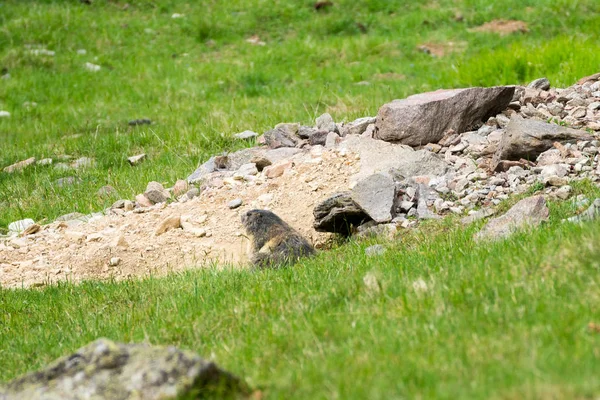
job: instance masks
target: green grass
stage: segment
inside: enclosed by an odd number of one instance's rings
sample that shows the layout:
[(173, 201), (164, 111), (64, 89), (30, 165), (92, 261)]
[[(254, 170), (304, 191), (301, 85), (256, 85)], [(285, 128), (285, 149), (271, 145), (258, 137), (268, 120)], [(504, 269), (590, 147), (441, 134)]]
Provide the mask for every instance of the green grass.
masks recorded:
[[(526, 83), (544, 75), (555, 85), (565, 86), (600, 69), (600, 46), (596, 39), (600, 18), (600, 4), (594, 0), (568, 1), (564, 0), (448, 1), (336, 0), (334, 8), (322, 13), (312, 9), (313, 0), (198, 2), (95, 1), (91, 7), (76, 1), (34, 1), (8, 0), (0, 3), (0, 68), (8, 70), (12, 79), (0, 81), (0, 109), (11, 112), (11, 118), (0, 120), (0, 168), (29, 157), (88, 156), (97, 159), (96, 167), (81, 171), (56, 171), (53, 166), (33, 167), (19, 174), (0, 173), (0, 232), (12, 221), (27, 217), (43, 222), (73, 211), (85, 213), (100, 210), (120, 198), (131, 198), (143, 191), (148, 181), (157, 180), (169, 185), (188, 175), (212, 154), (244, 146), (232, 140), (232, 135), (246, 129), (262, 132), (281, 122), (296, 121), (311, 125), (318, 114), (328, 111), (339, 121), (375, 114), (382, 103), (414, 93), (445, 87)], [(468, 30), (494, 18), (519, 19), (528, 22), (530, 33), (504, 36)], [(464, 43), (465, 50), (438, 59), (417, 51), (417, 45), (427, 42), (444, 43), (448, 41)], [(146, 152), (150, 158), (139, 167), (129, 167), (126, 156)], [(80, 184), (59, 188), (52, 182), (69, 175), (81, 178)], [(53, 57), (29, 54), (29, 45), (41, 45), (57, 53)], [(131, 128), (126, 121), (145, 117), (154, 120), (155, 125)], [(96, 190), (110, 183), (118, 192), (108, 198), (98, 198)], [(265, 47), (251, 45), (245, 40), (255, 34), (267, 43)], [(103, 67), (94, 74), (83, 67), (87, 61)], [(465, 16), (461, 23), (453, 18), (457, 11)], [(24, 102), (37, 102), (36, 108), (23, 107)], [(173, 13), (185, 14), (185, 18), (171, 19)], [(86, 49), (86, 55), (77, 54), (77, 49)], [(367, 27), (364, 34), (356, 23)], [(365, 80), (371, 85), (356, 85)]]
[[(30, 168), (19, 174), (0, 173), (0, 234), (11, 221), (27, 217), (46, 222), (64, 213), (97, 211), (119, 198), (131, 198), (154, 179), (171, 185), (213, 154), (242, 147), (231, 135), (246, 129), (261, 132), (284, 120), (311, 124), (321, 112), (330, 112), (337, 121), (375, 114), (380, 105), (392, 99), (442, 87), (525, 83), (545, 75), (555, 86), (565, 86), (600, 70), (600, 46), (597, 41), (600, 5), (596, 0), (458, 1), (334, 0), (334, 8), (319, 14), (312, 9), (313, 1), (127, 1), (96, 1), (89, 7), (77, 1), (7, 0), (0, 4), (0, 69), (5, 68), (12, 78), (0, 81), (0, 110), (10, 111), (12, 118), (0, 119), (0, 168), (29, 157), (93, 156), (96, 166), (82, 171), (57, 171), (51, 166)], [(286, 270), (256, 272), (204, 270), (116, 283), (87, 282), (80, 285), (63, 284), (35, 290), (0, 290), (0, 383), (37, 368), (101, 336), (115, 340), (171, 344), (199, 352), (263, 390), (268, 398), (347, 398), (592, 399), (600, 396), (600, 335), (586, 329), (590, 322), (600, 323), (600, 225), (596, 222), (578, 226), (559, 222), (575, 212), (573, 202), (551, 203), (551, 221), (542, 227), (493, 244), (476, 244), (471, 238), (482, 223), (465, 228), (450, 220), (425, 225), (393, 242), (383, 242), (388, 250), (383, 256), (367, 258), (363, 250), (378, 240), (347, 243)], [(528, 22), (530, 33), (504, 36), (468, 30), (494, 18), (519, 19)], [(416, 50), (420, 43), (464, 42), (464, 51), (435, 59)], [(52, 57), (30, 55), (26, 46), (39, 44), (57, 53)], [(600, 197), (597, 186), (580, 182), (573, 193)], [(146, 152), (150, 159), (134, 169), (127, 164), (126, 156)], [(82, 179), (78, 185), (59, 188), (52, 182), (68, 175)], [(118, 192), (102, 200), (95, 192), (108, 183)], [(131, 128), (128, 119), (152, 118), (154, 125)], [(245, 42), (255, 33), (268, 44), (262, 48)], [(84, 69), (86, 61), (103, 66), (96, 74)], [(364, 276), (374, 277), (375, 285), (365, 285)], [(464, 14), (464, 22), (454, 21), (456, 11)], [(22, 106), (26, 101), (38, 103), (34, 109)], [(186, 14), (182, 19), (171, 19), (173, 13)], [(499, 207), (505, 211), (516, 199)]]
[[(201, 270), (171, 276), (118, 283), (87, 282), (78, 286), (63, 284), (38, 290), (0, 290), (0, 336), (1, 382), (36, 368), (101, 336), (124, 342), (145, 341), (155, 344), (173, 344), (212, 357), (223, 367), (244, 378), (252, 387), (262, 389), (267, 398), (324, 398), (555, 399), (596, 398), (600, 393), (600, 335), (587, 329), (590, 322), (600, 323), (600, 225), (596, 222), (580, 225), (560, 223), (562, 218), (575, 212), (573, 202), (551, 203), (551, 220), (541, 228), (516, 234), (506, 241), (478, 244), (471, 239), (482, 223), (463, 228), (451, 220), (427, 224), (394, 242), (369, 241), (353, 242), (287, 269), (256, 272)], [(388, 250), (383, 256), (365, 257), (364, 249), (375, 242), (382, 242)], [(577, 185), (576, 192), (598, 197), (600, 190), (588, 184)], [(366, 275), (375, 277), (374, 284), (364, 284)]]

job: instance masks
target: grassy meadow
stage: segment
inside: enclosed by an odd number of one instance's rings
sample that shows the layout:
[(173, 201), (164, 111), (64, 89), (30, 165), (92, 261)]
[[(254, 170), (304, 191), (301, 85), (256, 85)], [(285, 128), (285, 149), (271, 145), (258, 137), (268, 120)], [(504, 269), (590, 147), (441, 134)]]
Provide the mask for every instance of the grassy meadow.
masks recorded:
[[(454, 1), (334, 0), (331, 8), (316, 12), (313, 0), (95, 1), (89, 6), (77, 0), (3, 0), (0, 7), (0, 109), (12, 115), (0, 119), (0, 234), (11, 221), (28, 217), (46, 223), (65, 213), (98, 211), (121, 198), (134, 198), (152, 179), (170, 185), (189, 174), (211, 155), (248, 145), (234, 141), (233, 134), (249, 129), (261, 133), (280, 122), (313, 123), (316, 116), (329, 111), (337, 122), (375, 114), (381, 103), (432, 89), (481, 85), (522, 84), (546, 75), (554, 86), (569, 86), (582, 77), (600, 71), (600, 3), (595, 0), (460, 0)], [(491, 245), (471, 240), (481, 223), (464, 228), (453, 219), (427, 224), (392, 243), (377, 239), (347, 243), (288, 269), (258, 272), (205, 270), (118, 283), (63, 284), (34, 290), (0, 290), (0, 383), (37, 368), (101, 336), (115, 340), (177, 345), (212, 358), (270, 398), (469, 399), (596, 399), (600, 394), (600, 314), (600, 224), (575, 225), (560, 222), (577, 211), (573, 202), (551, 203), (551, 220), (540, 228)], [(504, 35), (471, 30), (493, 19), (517, 19), (527, 23), (529, 32)], [(34, 166), (10, 175), (1, 168), (29, 157), (54, 159), (54, 165)], [(55, 164), (86, 156), (96, 160), (92, 167), (77, 170), (55, 168)], [(447, 54), (436, 58), (417, 49), (424, 44), (446, 46)], [(575, 185), (575, 193), (600, 198), (599, 188), (585, 183)], [(386, 254), (366, 258), (364, 249), (375, 242), (386, 245)], [(149, 159), (133, 168), (126, 157), (145, 152)], [(130, 127), (128, 120), (150, 118), (153, 125)], [(95, 193), (106, 184), (117, 190), (106, 198)], [(57, 178), (77, 177), (77, 184), (57, 186)], [(101, 67), (95, 72), (85, 68), (88, 62)], [(264, 45), (247, 42), (255, 35)]]

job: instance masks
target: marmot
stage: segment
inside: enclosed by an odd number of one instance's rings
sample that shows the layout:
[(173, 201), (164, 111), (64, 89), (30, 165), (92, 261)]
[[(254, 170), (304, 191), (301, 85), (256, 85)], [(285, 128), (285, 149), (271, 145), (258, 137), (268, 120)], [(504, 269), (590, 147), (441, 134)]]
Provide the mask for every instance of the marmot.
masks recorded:
[(259, 268), (272, 267), (280, 266), (297, 261), (301, 257), (314, 255), (315, 251), (312, 245), (295, 230), (271, 211), (257, 209), (253, 209), (243, 214), (241, 218), (252, 246), (252, 255), (251, 260), (253, 264)]

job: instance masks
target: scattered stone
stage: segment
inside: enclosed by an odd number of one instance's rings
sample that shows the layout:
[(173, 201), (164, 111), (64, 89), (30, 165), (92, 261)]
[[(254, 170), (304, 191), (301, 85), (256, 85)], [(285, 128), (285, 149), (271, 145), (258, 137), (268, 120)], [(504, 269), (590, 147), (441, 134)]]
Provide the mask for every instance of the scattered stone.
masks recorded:
[(3, 171), (7, 173), (11, 173), (19, 171), (21, 171), (26, 168), (36, 163), (36, 157), (32, 157), (25, 160), (16, 163), (11, 165), (4, 168)]
[(323, 130), (315, 130), (315, 132), (308, 137), (310, 145), (315, 146), (320, 145), (325, 146), (330, 133), (330, 132)]
[(544, 183), (547, 185), (551, 186), (560, 187), (568, 184), (568, 179), (563, 177), (559, 177), (555, 175), (552, 176), (549, 176), (544, 178)]
[(235, 209), (239, 207), (243, 204), (243, 200), (239, 198), (237, 198), (227, 203), (228, 208), (231, 209)]
[(524, 119), (518, 115), (514, 115), (507, 127), (492, 161), (492, 169), (497, 171), (497, 165), (503, 160), (534, 159), (543, 152), (551, 148), (555, 142), (563, 143), (574, 142), (578, 140), (593, 140), (593, 137), (586, 132), (540, 121), (528, 119)]
[(316, 122), (316, 129), (321, 130), (329, 132), (338, 132), (338, 130), (337, 126), (332, 117), (329, 113), (324, 113), (316, 119), (315, 124)]
[(325, 142), (325, 148), (334, 148), (338, 144), (340, 137), (338, 134), (332, 131), (327, 134)]
[(67, 176), (69, 177), (60, 178), (58, 179), (54, 182), (57, 187), (64, 187), (69, 186), (80, 183), (80, 179), (77, 178), (72, 176)]
[(187, 179), (190, 184), (195, 184), (200, 182), (208, 175), (216, 171), (217, 167), (216, 168), (215, 157), (211, 157), (210, 159), (198, 167)]
[(579, 222), (590, 221), (595, 219), (600, 218), (600, 198), (597, 198), (587, 209), (580, 214), (569, 218), (568, 217), (568, 221), (573, 222)]
[(546, 91), (550, 89), (550, 81), (546, 78), (540, 78), (531, 82), (527, 87), (529, 88)]
[(263, 171), (264, 168), (270, 166), (272, 163), (269, 159), (263, 156), (256, 156), (251, 159), (250, 162), (254, 164), (259, 172)]
[(146, 159), (146, 154), (144, 153), (136, 155), (132, 156), (131, 156), (127, 158), (128, 161), (131, 166), (135, 166), (139, 164)]
[(178, 197), (186, 193), (189, 189), (189, 185), (187, 181), (179, 179), (180, 180), (177, 180), (173, 188), (173, 192), (174, 196)]
[(155, 231), (155, 235), (158, 236), (172, 229), (176, 229), (181, 228), (181, 219), (179, 215), (173, 215), (164, 219), (159, 225)]
[(43, 158), (45, 159), (38, 160), (36, 164), (40, 166), (44, 166), (51, 165), (53, 162), (54, 161), (50, 158)]
[(293, 166), (293, 162), (289, 160), (283, 160), (263, 169), (263, 172), (267, 178), (271, 179), (276, 178), (282, 176), (285, 171)]
[(26, 374), (13, 380), (0, 389), (0, 398), (17, 400), (34, 399), (63, 399), (67, 400), (86, 399), (142, 399), (151, 400), (202, 397), (217, 393), (220, 388), (231, 397), (250, 394), (248, 388), (237, 378), (231, 374), (218, 368), (214, 363), (205, 361), (192, 352), (179, 350), (173, 346), (165, 347), (152, 346), (145, 344), (121, 344), (103, 338), (95, 341), (78, 350), (74, 354), (60, 358), (41, 370)]
[(122, 260), (118, 257), (112, 257), (109, 261), (109, 266), (110, 266), (114, 267), (119, 265), (121, 261)]
[(27, 218), (27, 219), (20, 220), (10, 223), (9, 222), (8, 229), (9, 233), (21, 233), (31, 226), (35, 225), (35, 221), (32, 219)]
[(572, 187), (568, 185), (563, 185), (565, 186), (561, 186), (555, 193), (555, 196), (559, 198), (560, 199), (565, 200), (569, 198), (571, 194), (572, 190)]
[(88, 62), (85, 63), (85, 68), (89, 71), (93, 72), (97, 72), (101, 70), (101, 66)]
[(474, 222), (491, 216), (495, 214), (494, 210), (488, 209), (482, 209), (473, 213), (468, 216), (461, 219), (461, 223), (465, 225), (468, 225)]
[(9, 118), (11, 116), (10, 112), (4, 110), (0, 110), (0, 118)]
[(344, 192), (332, 196), (323, 201), (316, 206), (313, 211), (315, 219), (314, 228), (320, 232), (332, 232), (347, 236), (353, 233), (354, 228), (370, 220), (370, 217), (353, 201), (350, 192)]
[(344, 125), (340, 130), (341, 136), (352, 135), (360, 135), (364, 133), (370, 124), (375, 124), (376, 120), (376, 117), (364, 117), (355, 120), (349, 123)]
[(240, 176), (242, 177), (249, 176), (253, 176), (258, 174), (258, 169), (255, 163), (248, 163), (241, 166), (240, 167), (236, 173), (236, 176)]
[(505, 109), (511, 100), (514, 93), (514, 87), (502, 87), (444, 90), (414, 95), (402, 100), (396, 100), (381, 107), (377, 116), (375, 137), (382, 140), (416, 146), (439, 142), (449, 129), (462, 133), (480, 125), (490, 117), (499, 113)]
[(22, 235), (25, 236), (29, 235), (34, 234), (40, 231), (41, 227), (39, 224), (31, 224), (33, 225), (29, 225), (27, 228), (23, 230)]
[(143, 194), (138, 194), (135, 198), (136, 203), (141, 207), (150, 207), (154, 204)]
[(430, 211), (427, 202), (429, 197), (430, 191), (429, 187), (425, 184), (419, 183), (417, 187), (417, 193), (416, 191), (417, 201), (417, 205), (416, 212), (419, 219), (438, 219), (441, 217)]
[(144, 118), (142, 119), (137, 119), (128, 121), (128, 125), (131, 126), (150, 125), (152, 124), (152, 121), (150, 119)]
[(295, 147), (297, 143), (298, 139), (291, 133), (286, 129), (282, 127), (277, 128), (264, 133), (264, 138), (266, 143), (269, 148), (274, 149), (285, 147)]
[(386, 248), (382, 245), (381, 244), (378, 244), (367, 247), (365, 250), (365, 256), (370, 257), (382, 255), (386, 252)]
[(90, 168), (94, 166), (95, 162), (94, 160), (88, 157), (81, 157), (73, 162), (71, 165), (72, 169), (77, 169)]
[(373, 220), (378, 223), (388, 222), (392, 220), (392, 209), (395, 197), (395, 183), (388, 175), (378, 174), (374, 174), (358, 182), (353, 188), (351, 192), (352, 200)]
[(488, 222), (476, 236), (477, 240), (486, 239), (497, 239), (507, 237), (516, 230), (526, 227), (535, 227), (548, 219), (549, 211), (546, 205), (546, 202), (543, 196), (534, 196), (521, 200), (516, 204), (505, 214)]
[(163, 185), (158, 182), (152, 181), (148, 183), (145, 193), (144, 191), (144, 196), (154, 204), (167, 202), (166, 201), (171, 198), (169, 192), (164, 189)]
[(258, 133), (248, 130), (247, 130), (240, 133), (234, 135), (235, 138), (241, 140), (246, 140), (250, 139), (255, 138), (258, 136)]
[(188, 199), (192, 199), (200, 195), (200, 191), (199, 189), (194, 187), (195, 188), (192, 188), (186, 192), (186, 196)]

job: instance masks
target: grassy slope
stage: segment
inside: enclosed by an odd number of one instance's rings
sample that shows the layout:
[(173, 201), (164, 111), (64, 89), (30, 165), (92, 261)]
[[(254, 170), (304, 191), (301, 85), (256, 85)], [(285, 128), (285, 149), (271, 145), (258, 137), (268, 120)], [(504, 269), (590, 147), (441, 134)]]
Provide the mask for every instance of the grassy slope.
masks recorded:
[[(123, 3), (96, 1), (92, 8), (72, 2), (6, 1), (0, 5), (0, 65), (9, 69), (13, 79), (0, 82), (0, 108), (12, 112), (12, 119), (0, 119), (0, 167), (30, 156), (83, 155), (96, 157), (97, 168), (75, 173), (60, 173), (50, 168), (34, 168), (16, 176), (0, 173), (0, 228), (18, 217), (50, 218), (69, 211), (92, 211), (117, 199), (99, 200), (93, 193), (105, 183), (117, 187), (120, 197), (132, 197), (150, 180), (170, 182), (187, 175), (201, 158), (236, 145), (229, 135), (248, 128), (261, 131), (283, 120), (309, 123), (319, 112), (330, 111), (338, 121), (375, 113), (379, 105), (395, 97), (439, 87), (517, 83), (547, 75), (556, 85), (569, 85), (579, 77), (600, 71), (600, 48), (594, 40), (600, 20), (597, 1), (462, 1), (454, 2), (336, 1), (336, 8), (327, 14), (314, 14), (308, 1), (160, 2), (160, 8), (135, 0), (127, 11), (119, 10)], [(589, 322), (600, 322), (598, 223), (579, 226), (560, 224), (559, 219), (575, 211), (569, 202), (552, 206), (552, 220), (545, 228), (492, 245), (475, 245), (470, 238), (477, 227), (458, 228), (451, 222), (430, 226), (391, 245), (383, 257), (366, 258), (362, 251), (369, 243), (351, 243), (287, 270), (256, 273), (196, 271), (164, 278), (113, 284), (91, 283), (18, 291), (0, 291), (0, 382), (36, 368), (102, 335), (116, 340), (174, 344), (214, 356), (220, 364), (266, 390), (271, 398), (593, 398), (599, 395), (600, 336), (585, 329)], [(504, 37), (471, 33), (466, 29), (497, 17), (525, 19), (532, 29), (529, 34)], [(466, 52), (436, 60), (415, 50), (418, 43), (467, 41)], [(57, 54), (53, 59), (26, 55), (26, 43), (44, 43)], [(125, 164), (126, 155), (145, 150), (151, 159), (135, 170)], [(65, 175), (77, 175), (84, 181), (78, 186), (60, 189), (49, 183)], [(126, 120), (146, 116), (158, 122), (150, 128), (127, 128)], [(369, 290), (362, 280), (368, 272), (377, 277), (381, 291)], [(269, 44), (264, 47), (249, 46), (244, 39), (256, 33)], [(104, 66), (96, 75), (85, 71), (82, 65), (88, 61)], [(580, 184), (577, 191), (598, 197), (598, 190)], [(423, 293), (413, 288), (419, 278), (430, 288)], [(27, 112), (22, 102), (35, 100), (39, 107)], [(462, 24), (451, 19), (457, 9), (466, 16)], [(368, 25), (368, 34), (361, 34), (353, 21)], [(170, 19), (174, 12), (187, 14), (184, 19)], [(76, 55), (78, 48), (86, 48), (87, 56)], [(354, 85), (366, 79), (371, 86)]]
[[(560, 223), (561, 217), (575, 212), (572, 202), (551, 205), (551, 222), (531, 233), (521, 233), (504, 242), (478, 245), (471, 239), (479, 224), (464, 229), (449, 220), (439, 224), (431, 224), (390, 244), (383, 257), (365, 258), (363, 249), (374, 242), (352, 243), (286, 270), (255, 273), (235, 271), (194, 271), (165, 278), (107, 284), (89, 282), (80, 286), (63, 285), (35, 291), (0, 291), (0, 307), (4, 310), (0, 324), (1, 381), (37, 367), (102, 335), (120, 341), (148, 341), (155, 344), (175, 344), (214, 357), (220, 365), (246, 378), (255, 387), (262, 387), (269, 398), (445, 398), (558, 399), (595, 398), (600, 392), (600, 334), (588, 331), (587, 324), (598, 321), (600, 313), (600, 224), (573, 225)], [(579, 184), (577, 192), (598, 196), (600, 190)], [(369, 274), (376, 277), (377, 285), (366, 285), (363, 278)], [(419, 279), (426, 283), (427, 290), (419, 290)]]
[[(441, 87), (522, 83), (546, 75), (557, 85), (570, 85), (579, 77), (600, 71), (600, 47), (595, 39), (600, 19), (600, 6), (595, 0), (567, 1), (546, 0), (464, 1), (442, 1), (336, 0), (333, 10), (316, 14), (311, 1), (163, 1), (159, 2), (129, 1), (130, 7), (123, 11), (124, 2), (95, 1), (91, 7), (76, 1), (5, 1), (0, 4), (0, 67), (8, 69), (12, 79), (0, 81), (0, 109), (13, 113), (11, 119), (0, 119), (0, 167), (29, 157), (88, 156), (96, 158), (98, 167), (83, 171), (58, 171), (51, 167), (32, 167), (23, 174), (9, 175), (0, 171), (0, 231), (16, 219), (28, 217), (43, 221), (75, 210), (85, 213), (103, 208), (119, 198), (130, 198), (143, 190), (150, 179), (170, 184), (192, 172), (197, 164), (216, 152), (242, 145), (232, 141), (231, 135), (248, 128), (261, 132), (284, 120), (311, 124), (319, 113), (330, 111), (338, 121), (377, 113), (378, 106), (394, 98)], [(518, 18), (528, 22), (531, 32), (502, 37), (467, 30), (495, 18)], [(464, 43), (465, 51), (438, 60), (417, 51), (417, 46), (425, 42), (444, 43), (448, 41)], [(136, 169), (127, 165), (126, 156), (146, 151), (151, 159)], [(57, 53), (54, 57), (29, 55), (26, 45), (40, 44)], [(81, 184), (61, 188), (51, 183), (64, 176), (81, 177)], [(150, 118), (157, 123), (151, 127), (129, 128), (126, 121), (143, 117)], [(96, 191), (108, 183), (119, 191), (108, 199), (97, 198)], [(265, 47), (251, 45), (244, 41), (255, 33), (268, 43)], [(83, 67), (87, 61), (103, 66), (96, 74)], [(38, 103), (31, 111), (22, 106), (25, 101)], [(456, 11), (464, 14), (464, 22), (454, 21)], [(185, 13), (185, 18), (171, 19), (172, 13)], [(357, 21), (367, 27), (367, 33), (361, 33)], [(77, 49), (86, 49), (87, 55), (77, 55)], [(362, 81), (371, 82), (368, 86), (356, 85)]]

